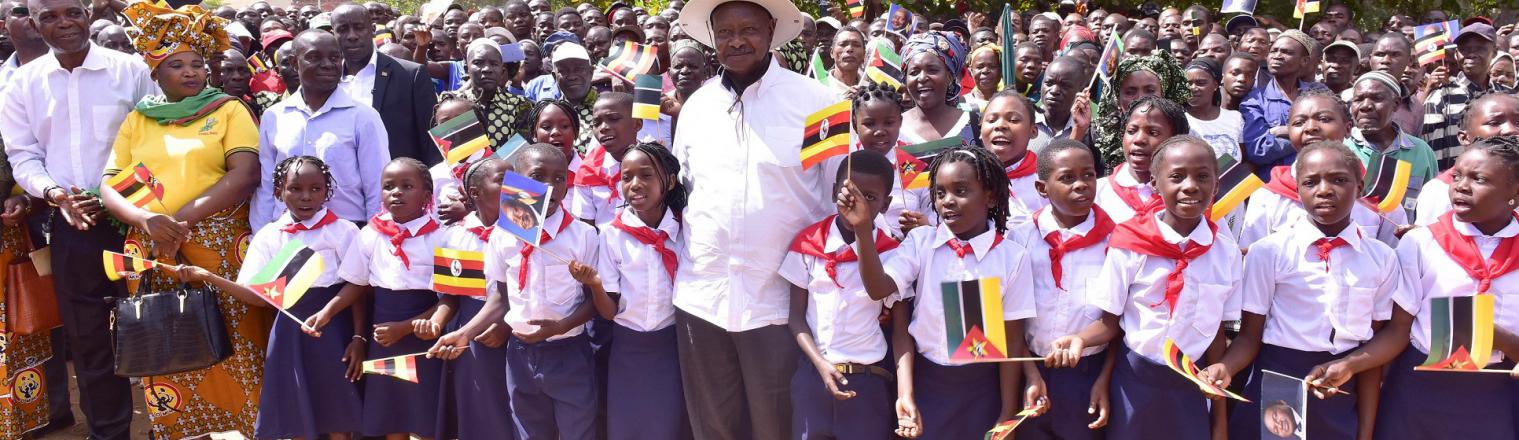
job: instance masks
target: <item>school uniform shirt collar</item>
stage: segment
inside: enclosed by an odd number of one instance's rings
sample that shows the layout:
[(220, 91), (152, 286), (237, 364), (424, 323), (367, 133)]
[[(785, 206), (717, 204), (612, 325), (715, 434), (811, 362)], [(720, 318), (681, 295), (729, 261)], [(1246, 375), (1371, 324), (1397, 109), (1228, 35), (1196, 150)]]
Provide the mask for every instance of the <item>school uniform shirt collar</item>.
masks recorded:
[[(432, 220), (430, 213), (424, 213), (416, 219), (403, 223), (399, 223), (401, 227), (406, 230), (414, 237), (422, 235), (418, 232)], [(394, 218), (391, 213), (387, 212), (381, 214), (381, 219), (394, 221)]]
[(1476, 238), (1483, 237), (1487, 237), (1501, 239), (1513, 237), (1519, 234), (1519, 221), (1512, 220), (1502, 229), (1496, 233), (1490, 236), (1484, 234), (1471, 223), (1464, 222), (1452, 216), (1452, 222), (1456, 231), (1463, 235)]
[(1128, 163), (1119, 164), (1121, 170), (1114, 173), (1114, 183), (1125, 187), (1129, 187), (1139, 189), (1148, 188), (1148, 185), (1140, 183), (1137, 179)]
[(1363, 251), (1364, 241), (1364, 231), (1358, 224), (1351, 222), (1337, 234), (1333, 237), (1326, 236), (1306, 215), (1298, 219), (1292, 226), (1297, 232), (1293, 234), (1294, 248), (1308, 249), (1308, 252), (1317, 252), (1313, 248), (1313, 243), (1324, 238), (1339, 238), (1344, 240), (1348, 246), (1358, 253)]
[(546, 234), (548, 238), (552, 239), (557, 238), (560, 229), (559, 226), (564, 220), (565, 210), (562, 206), (555, 210), (548, 215), (540, 225), (541, 231)]
[(1200, 221), (1196, 227), (1186, 236), (1183, 236), (1167, 224), (1160, 220), (1161, 212), (1149, 214), (1155, 217), (1155, 224), (1162, 237), (1166, 242), (1180, 246), (1184, 246), (1189, 241), (1194, 242), (1201, 246), (1211, 246), (1214, 240), (1214, 235), (1210, 229), (1204, 221)]
[[(971, 247), (978, 261), (984, 258), (991, 250), (996, 238), (997, 234), (995, 227), (988, 221), (988, 230), (977, 236), (971, 239), (966, 241)], [(949, 241), (957, 238), (953, 232), (949, 230), (948, 226), (941, 222), (936, 228), (935, 233), (936, 234), (932, 242), (934, 248), (945, 247)]]
[(1074, 227), (1070, 228), (1062, 228), (1054, 217), (1052, 206), (1041, 210), (1035, 219), (1041, 239), (1049, 232), (1059, 232), (1062, 240), (1074, 236), (1083, 237), (1090, 233), (1095, 226), (1095, 211), (1089, 213), (1085, 220)]
[[(653, 229), (667, 233), (672, 238), (677, 237), (679, 233), (680, 224), (670, 209), (666, 208), (659, 226)], [(619, 216), (623, 224), (632, 228), (649, 227), (633, 210), (630, 206), (620, 210)], [(545, 222), (554, 226), (557, 230), (557, 223), (553, 222)]]
[(308, 228), (312, 228), (326, 216), (329, 210), (325, 206), (315, 213), (307, 220), (298, 222), (294, 220), (293, 215), (289, 210), (282, 214), (278, 222), (278, 226), (287, 226), (292, 224), (299, 223)]

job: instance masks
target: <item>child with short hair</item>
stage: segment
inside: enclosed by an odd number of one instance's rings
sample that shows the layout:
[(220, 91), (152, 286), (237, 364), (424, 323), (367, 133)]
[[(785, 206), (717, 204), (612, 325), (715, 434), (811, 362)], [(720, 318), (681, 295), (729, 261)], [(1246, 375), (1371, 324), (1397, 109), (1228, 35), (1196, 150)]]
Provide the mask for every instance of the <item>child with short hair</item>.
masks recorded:
[[(868, 151), (855, 151), (838, 167), (836, 189), (851, 184), (862, 197), (854, 200), (868, 209), (846, 210), (841, 202), (839, 212), (803, 229), (794, 240), (778, 272), (792, 284), (789, 325), (802, 353), (791, 384), (792, 438), (842, 438), (881, 439), (890, 437), (893, 417), (891, 391), (893, 375), (880, 365), (886, 358), (888, 345), (879, 320), (884, 307), (890, 307), (904, 295), (877, 297), (866, 291), (858, 275), (858, 255), (852, 246), (858, 241), (852, 223), (877, 224), (892, 200), (890, 192), (895, 172), (884, 156)], [(888, 255), (899, 244), (884, 231), (878, 228), (858, 232), (874, 234), (875, 251)]]
[(1050, 350), (1059, 353), (1055, 367), (1072, 367), (1086, 346), (1108, 343), (1122, 334), (1121, 359), (1117, 359), (1112, 379), (1112, 400), (1108, 439), (1210, 439), (1210, 411), (1207, 399), (1194, 384), (1168, 368), (1165, 347), (1171, 340), (1182, 353), (1208, 364), (1215, 363), (1225, 342), (1222, 321), (1239, 319), (1240, 254), (1236, 244), (1206, 217), (1217, 186), (1218, 163), (1214, 152), (1204, 139), (1182, 134), (1160, 143), (1154, 150), (1150, 173), (1165, 209), (1143, 213), (1117, 226), (1109, 242), (1110, 248), (1107, 260), (1088, 292), (1088, 301), (1105, 312), (1101, 319), (1077, 333), (1054, 340)]
[(633, 97), (627, 93), (609, 92), (599, 94), (593, 107), (592, 128), (596, 142), (575, 171), (572, 190), (567, 207), (570, 213), (580, 219), (592, 223), (602, 230), (619, 214), (624, 203), (619, 190), (621, 184), (620, 165), (628, 149), (638, 141), (638, 133), (643, 125), (643, 120), (632, 116)]
[(1115, 223), (1122, 223), (1142, 213), (1156, 209), (1160, 203), (1152, 184), (1151, 166), (1157, 145), (1176, 135), (1188, 133), (1190, 129), (1184, 109), (1175, 103), (1160, 97), (1151, 96), (1141, 98), (1132, 104), (1121, 123), (1121, 144), (1125, 162), (1118, 165), (1109, 176), (1099, 180), (1096, 192), (1096, 204), (1106, 212)]
[[(1008, 183), (999, 160), (984, 148), (961, 146), (942, 152), (928, 170), (940, 223), (937, 227), (914, 229), (888, 260), (881, 262), (872, 234), (856, 234), (861, 279), (871, 297), (883, 298), (921, 284), (935, 290), (941, 283), (1000, 277), (1008, 355), (1016, 356), (1026, 352), (1023, 319), (1034, 317), (1030, 257), (1022, 246), (1004, 241), (1007, 213)], [(893, 307), (893, 352), (897, 355), (898, 393), (898, 436), (957, 439), (980, 437), (998, 421), (1009, 419), (1021, 409), (1019, 393), (1025, 372), (1020, 363), (964, 364), (950, 361), (950, 353), (958, 348), (946, 346), (945, 313), (942, 294), (918, 297), (910, 316), (907, 307)], [(848, 217), (855, 231), (870, 230), (869, 209), (857, 185), (845, 184), (838, 198), (841, 210), (858, 212)]]
[(1001, 163), (1010, 182), (1009, 217), (1009, 226), (1014, 227), (1031, 221), (1033, 214), (1050, 203), (1034, 188), (1038, 179), (1036, 174), (1037, 154), (1028, 148), (1029, 141), (1036, 135), (1034, 104), (1024, 95), (1013, 90), (1004, 90), (993, 95), (981, 116), (979, 137), (982, 145), (993, 153)]

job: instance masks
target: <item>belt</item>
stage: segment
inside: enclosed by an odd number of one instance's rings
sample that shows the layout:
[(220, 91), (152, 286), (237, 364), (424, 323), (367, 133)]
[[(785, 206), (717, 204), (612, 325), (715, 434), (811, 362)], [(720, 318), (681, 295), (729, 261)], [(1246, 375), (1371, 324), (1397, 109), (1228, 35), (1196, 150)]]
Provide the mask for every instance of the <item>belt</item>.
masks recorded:
[(869, 365), (854, 363), (835, 363), (833, 368), (841, 374), (874, 374), (883, 378), (889, 382), (894, 381), (894, 377), (892, 373), (883, 368), (873, 365)]

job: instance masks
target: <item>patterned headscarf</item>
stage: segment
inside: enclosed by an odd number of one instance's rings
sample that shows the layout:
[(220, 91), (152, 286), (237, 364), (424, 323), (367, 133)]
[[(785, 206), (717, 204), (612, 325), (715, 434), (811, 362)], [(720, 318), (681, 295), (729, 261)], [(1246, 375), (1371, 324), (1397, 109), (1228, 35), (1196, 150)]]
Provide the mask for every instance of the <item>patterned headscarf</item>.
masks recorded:
[(943, 31), (925, 31), (914, 36), (904, 44), (901, 58), (904, 63), (914, 58), (920, 53), (931, 53), (940, 59), (944, 64), (950, 76), (950, 80), (946, 92), (946, 102), (952, 105), (959, 98), (961, 87), (959, 83), (965, 64), (967, 53), (966, 46), (958, 37), (951, 33)]
[(168, 57), (177, 53), (193, 51), (209, 61), (215, 54), (230, 48), (226, 28), (227, 20), (212, 15), (197, 5), (187, 5), (173, 10), (146, 2), (137, 2), (127, 6), (121, 13), (140, 31), (132, 42), (150, 68), (154, 69)]
[(1109, 84), (1103, 87), (1101, 97), (1096, 111), (1094, 127), (1097, 132), (1096, 143), (1103, 156), (1105, 162), (1110, 168), (1123, 162), (1121, 143), (1122, 122), (1125, 116), (1118, 106), (1119, 89), (1124, 80), (1134, 72), (1142, 71), (1151, 73), (1159, 79), (1161, 90), (1160, 96), (1185, 108), (1191, 97), (1191, 93), (1179, 63), (1165, 51), (1158, 51), (1153, 55), (1138, 57), (1126, 57), (1120, 63)]

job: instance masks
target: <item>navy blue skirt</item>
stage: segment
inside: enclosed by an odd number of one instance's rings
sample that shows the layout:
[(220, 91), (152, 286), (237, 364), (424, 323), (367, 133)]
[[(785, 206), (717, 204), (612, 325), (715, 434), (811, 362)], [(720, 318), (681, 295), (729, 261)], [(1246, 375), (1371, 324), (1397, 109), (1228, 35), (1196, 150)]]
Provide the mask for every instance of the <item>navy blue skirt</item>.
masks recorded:
[[(1421, 365), (1427, 356), (1411, 345), (1390, 364), (1383, 384), (1374, 436), (1377, 440), (1411, 440), (1458, 439), (1515, 440), (1514, 398), (1509, 395), (1513, 381), (1507, 374), (1413, 371), (1414, 366)], [(1508, 368), (1513, 365), (1511, 361), (1490, 368)]]
[[(393, 433), (429, 434), (436, 430), (442, 362), (437, 359), (429, 359), (424, 356), (417, 358), (418, 384), (387, 376), (367, 375), (364, 381), (364, 399), (362, 423), (362, 433), (367, 436), (380, 436)], [(437, 294), (430, 290), (412, 290), (396, 291), (375, 286), (373, 296), (374, 309), (372, 323), (382, 323), (409, 320), (430, 308), (438, 301)], [(368, 359), (374, 359), (424, 352), (431, 348), (433, 341), (424, 341), (408, 334), (387, 348), (371, 340), (368, 350)]]
[(1210, 439), (1211, 419), (1207, 398), (1196, 385), (1168, 367), (1135, 353), (1120, 342), (1108, 346), (1122, 350), (1115, 364), (1110, 393), (1110, 419), (1107, 438), (1111, 440), (1145, 440), (1150, 439), (1205, 440)]
[[(1229, 418), (1230, 439), (1261, 439), (1261, 391), (1262, 369), (1302, 379), (1316, 366), (1343, 357), (1325, 352), (1307, 352), (1267, 344), (1263, 344), (1255, 360), (1248, 369), (1248, 375), (1241, 394), (1252, 402), (1236, 402)], [(1339, 388), (1351, 395), (1333, 395), (1326, 399), (1319, 399), (1310, 393), (1306, 411), (1307, 427), (1306, 432), (1316, 438), (1355, 438), (1359, 424), (1356, 395), (1356, 380), (1353, 378)]]
[[(495, 439), (510, 440), (515, 438), (515, 429), (512, 424), (505, 370), (506, 346), (492, 348), (472, 340), (469, 347), (458, 359), (444, 362), (440, 380), (441, 386), (438, 414), (439, 428), (435, 438), (468, 440), (477, 439)], [(458, 312), (445, 331), (452, 332), (466, 325), (483, 308), (484, 302), (470, 298), (459, 298)]]
[(1061, 439), (1065, 440), (1086, 439), (1095, 440), (1104, 438), (1106, 427), (1091, 429), (1087, 426), (1096, 419), (1096, 415), (1087, 413), (1090, 407), (1092, 389), (1101, 371), (1108, 352), (1104, 351), (1082, 357), (1074, 368), (1047, 368), (1041, 363), (1026, 364), (1025, 368), (1036, 365), (1045, 383), (1051, 409), (1041, 416), (1025, 420), (1016, 430), (1017, 439)]
[[(276, 317), (269, 339), (262, 382), (262, 395), (255, 423), (255, 436), (259, 438), (317, 438), (319, 434), (355, 432), (359, 430), (362, 404), (357, 385), (345, 379), (346, 364), (341, 361), (347, 346), (353, 335), (353, 325), (350, 310), (345, 310), (335, 315), (323, 329), (319, 337), (308, 336), (301, 329), (301, 324), (282, 314)], [(297, 317), (307, 318), (327, 305), (345, 284), (310, 289), (289, 311)]]
[(1000, 383), (998, 364), (990, 363), (949, 366), (939, 365), (917, 353), (913, 365), (913, 376), (916, 402), (923, 424), (920, 439), (927, 440), (945, 439), (954, 440), (982, 438), (996, 423), (1001, 407)]
[(657, 331), (641, 332), (613, 323), (610, 327), (614, 343), (610, 347), (607, 400), (608, 437), (615, 440), (656, 439), (692, 439), (691, 425), (687, 415), (681, 379), (677, 349), (676, 329), (673, 325)]

